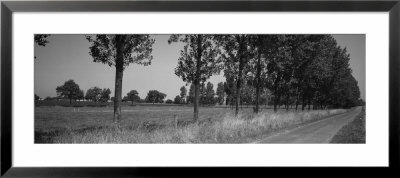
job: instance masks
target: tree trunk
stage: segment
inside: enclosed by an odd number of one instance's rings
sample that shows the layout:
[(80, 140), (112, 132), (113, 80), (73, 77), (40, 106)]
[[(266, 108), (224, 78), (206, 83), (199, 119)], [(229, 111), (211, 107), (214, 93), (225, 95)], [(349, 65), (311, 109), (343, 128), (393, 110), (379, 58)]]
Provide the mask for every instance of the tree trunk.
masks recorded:
[(239, 111), (240, 98), (241, 90), (242, 74), (244, 66), (244, 60), (242, 59), (242, 55), (239, 53), (242, 53), (242, 40), (240, 36), (239, 38), (239, 45), (240, 45), (238, 53), (239, 57), (239, 68), (236, 87), (236, 105), (235, 116), (237, 116)]
[(199, 108), (199, 97), (200, 77), (201, 73), (200, 75), (201, 64), (202, 50), (201, 46), (202, 44), (202, 35), (198, 35), (197, 42), (197, 53), (196, 70), (194, 83), (195, 89), (194, 106), (194, 121), (197, 122), (198, 120)]
[(302, 97), (302, 110), (304, 110), (306, 106), (306, 97), (305, 92)]
[(257, 113), (259, 112), (259, 100), (260, 90), (261, 76), (260, 78), (261, 72), (261, 55), (259, 51), (257, 65), (256, 80), (257, 80), (256, 83), (256, 101), (255, 105), (256, 104), (254, 112)]
[[(235, 105), (235, 116), (239, 115), (238, 114), (240, 101), (240, 87), (241, 79), (238, 78), (236, 86), (236, 93), (237, 91), (236, 95), (235, 100), (236, 98)], [(240, 77), (242, 72), (241, 69), (239, 69), (239, 75)]]
[(120, 122), (121, 118), (121, 108), (120, 104), (121, 102), (122, 88), (123, 68), (124, 59), (123, 58), (123, 45), (121, 41), (123, 37), (122, 35), (116, 35), (116, 61), (116, 68), (115, 87), (115, 94), (114, 111), (114, 115), (113, 119), (114, 123), (116, 123)]
[(278, 108), (280, 108), (280, 97), (281, 93), (280, 92), (276, 92), (275, 91), (276, 95), (274, 99), (274, 112), (277, 112)]
[(72, 98), (69, 98), (69, 103), (71, 106), (72, 102)]
[(287, 93), (286, 100), (286, 110), (289, 111), (289, 99), (290, 95), (288, 94)]
[(298, 91), (299, 87), (297, 87), (296, 92), (296, 107), (295, 108), (297, 112), (298, 109), (299, 102), (300, 96), (300, 92)]
[(274, 112), (277, 112), (277, 104), (280, 109), (280, 104), (281, 90), (280, 92), (281, 88), (278, 87), (278, 86), (280, 82), (280, 75), (279, 70), (277, 76), (277, 77), (274, 82), (274, 96), (275, 94), (274, 99)]
[(198, 110), (199, 104), (199, 83), (197, 79), (194, 83), (195, 87), (195, 91), (194, 104), (194, 120), (196, 123), (198, 119), (198, 115), (199, 109)]

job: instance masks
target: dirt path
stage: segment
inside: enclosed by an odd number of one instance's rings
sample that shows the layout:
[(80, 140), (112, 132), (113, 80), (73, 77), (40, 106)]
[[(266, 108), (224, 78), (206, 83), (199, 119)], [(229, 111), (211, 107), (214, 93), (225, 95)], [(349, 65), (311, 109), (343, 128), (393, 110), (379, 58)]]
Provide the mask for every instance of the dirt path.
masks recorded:
[(354, 109), (345, 113), (329, 117), (325, 119), (296, 128), (287, 131), (283, 133), (278, 133), (280, 134), (270, 136), (256, 143), (329, 143), (331, 139), (339, 130), (341, 128), (348, 123), (354, 119), (361, 111), (362, 107), (358, 107)]

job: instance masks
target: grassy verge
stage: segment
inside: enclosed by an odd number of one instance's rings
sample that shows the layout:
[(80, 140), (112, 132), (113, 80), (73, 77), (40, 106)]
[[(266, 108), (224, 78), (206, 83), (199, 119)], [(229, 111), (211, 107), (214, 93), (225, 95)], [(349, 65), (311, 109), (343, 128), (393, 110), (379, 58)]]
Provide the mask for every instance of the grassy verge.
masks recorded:
[(331, 143), (365, 143), (366, 132), (365, 129), (365, 107), (363, 107), (361, 112), (353, 121), (346, 125), (338, 131), (338, 133), (332, 138)]
[(267, 135), (283, 129), (310, 122), (321, 119), (327, 116), (342, 113), (347, 110), (338, 109), (336, 110), (326, 110), (281, 112), (275, 113), (272, 111), (265, 111), (258, 114), (243, 114), (236, 117), (231, 114), (226, 114), (220, 119), (211, 118), (202, 120), (197, 123), (185, 122), (173, 122), (169, 124), (159, 124), (156, 122), (144, 122), (136, 126), (101, 126), (89, 127), (78, 129), (58, 129), (50, 131), (35, 131), (35, 143), (246, 143), (255, 141)]

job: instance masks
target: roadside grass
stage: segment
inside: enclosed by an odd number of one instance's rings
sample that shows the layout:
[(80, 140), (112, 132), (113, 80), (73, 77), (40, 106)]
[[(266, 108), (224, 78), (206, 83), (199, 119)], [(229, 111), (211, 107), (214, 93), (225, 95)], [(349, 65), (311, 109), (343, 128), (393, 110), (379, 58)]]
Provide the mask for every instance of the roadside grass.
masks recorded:
[(363, 107), (361, 112), (353, 121), (349, 123), (339, 130), (337, 134), (332, 138), (330, 143), (366, 143), (366, 137), (365, 118), (365, 107)]
[[(250, 110), (243, 110), (236, 118), (232, 110), (226, 109), (207, 109), (202, 111), (198, 123), (191, 122), (191, 116), (185, 117), (180, 117), (178, 122), (174, 118), (177, 111), (165, 109), (159, 112), (147, 112), (147, 115), (141, 115), (139, 111), (133, 115), (125, 113), (124, 119), (118, 126), (111, 124), (112, 112), (102, 114), (107, 116), (100, 117), (99, 113), (93, 112), (93, 115), (88, 118), (87, 113), (80, 115), (71, 116), (61, 119), (61, 124), (54, 121), (46, 126), (38, 127), (35, 120), (35, 143), (247, 143), (252, 142), (272, 133), (286, 128), (321, 119), (327, 116), (342, 113), (347, 111), (343, 109), (329, 110), (295, 111), (280, 111), (276, 113), (270, 110), (265, 110), (258, 114), (253, 114)], [(72, 117), (79, 117), (75, 120), (90, 120), (90, 122), (86, 121), (79, 125), (68, 125), (67, 120)], [(129, 119), (129, 117), (135, 116), (135, 118), (138, 114), (147, 119)], [(184, 113), (192, 114), (192, 110), (183, 110)], [(167, 117), (160, 120), (160, 116)], [(39, 117), (45, 117), (43, 113)], [(150, 118), (159, 118), (157, 119), (148, 119)], [(63, 124), (68, 126), (62, 127)], [(100, 118), (96, 120), (96, 116)]]

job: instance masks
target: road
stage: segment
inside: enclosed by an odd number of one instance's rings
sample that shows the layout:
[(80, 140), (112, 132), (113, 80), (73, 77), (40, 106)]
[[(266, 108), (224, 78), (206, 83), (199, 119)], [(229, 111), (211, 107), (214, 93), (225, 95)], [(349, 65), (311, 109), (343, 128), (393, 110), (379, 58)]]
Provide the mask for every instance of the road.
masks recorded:
[(351, 121), (358, 116), (361, 111), (362, 107), (357, 107), (345, 113), (333, 116), (328, 117), (325, 119), (302, 126), (285, 132), (270, 136), (256, 143), (329, 143), (332, 137), (345, 125)]

